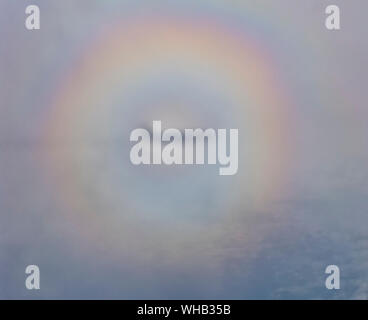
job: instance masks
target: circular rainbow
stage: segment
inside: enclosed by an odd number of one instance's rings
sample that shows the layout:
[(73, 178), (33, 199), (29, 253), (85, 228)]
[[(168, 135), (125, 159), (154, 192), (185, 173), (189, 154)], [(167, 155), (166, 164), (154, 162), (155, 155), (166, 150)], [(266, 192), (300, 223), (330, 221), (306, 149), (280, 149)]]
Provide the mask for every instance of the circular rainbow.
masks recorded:
[[(243, 31), (213, 19), (200, 19), (159, 15), (144, 15), (139, 18), (135, 17), (106, 29), (100, 35), (76, 62), (57, 90), (45, 126), (45, 144), (55, 146), (46, 161), (47, 167), (53, 176), (52, 184), (64, 209), (63, 217), (72, 220), (80, 233), (121, 249), (133, 243), (148, 247), (159, 244), (165, 247), (175, 248), (189, 241), (213, 241), (236, 217), (263, 210), (283, 193), (291, 163), (290, 120), (292, 116), (290, 96), (284, 88), (277, 65), (265, 44)], [(218, 177), (217, 168), (187, 166), (173, 168), (134, 166), (129, 162), (129, 133), (134, 128), (152, 124), (152, 120), (162, 120), (167, 127), (198, 128), (239, 128), (239, 171), (234, 177)]]

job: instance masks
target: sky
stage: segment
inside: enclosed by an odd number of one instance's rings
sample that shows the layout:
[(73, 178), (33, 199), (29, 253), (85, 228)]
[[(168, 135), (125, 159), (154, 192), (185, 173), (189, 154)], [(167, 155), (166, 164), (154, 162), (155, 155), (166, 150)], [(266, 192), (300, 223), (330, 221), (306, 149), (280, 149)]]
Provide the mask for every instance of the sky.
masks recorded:
[[(368, 92), (367, 88), (368, 54), (365, 20), (368, 4), (365, 0), (301, 1), (285, 0), (233, 1), (217, 0), (161, 1), (33, 0), (40, 7), (41, 30), (26, 30), (25, 25), (27, 1), (2, 0), (0, 4), (0, 299), (368, 299)], [(239, 170), (234, 176), (218, 176), (218, 165), (133, 165), (130, 161), (130, 132), (136, 128), (151, 128), (154, 120), (161, 120), (164, 128), (222, 128), (239, 130)], [(341, 14), (341, 30), (330, 31), (325, 28), (325, 7), (330, 4), (338, 4)], [(25, 268), (32, 264), (40, 267), (41, 290), (27, 290)], [(340, 270), (340, 290), (327, 290), (325, 268), (336, 264)]]

